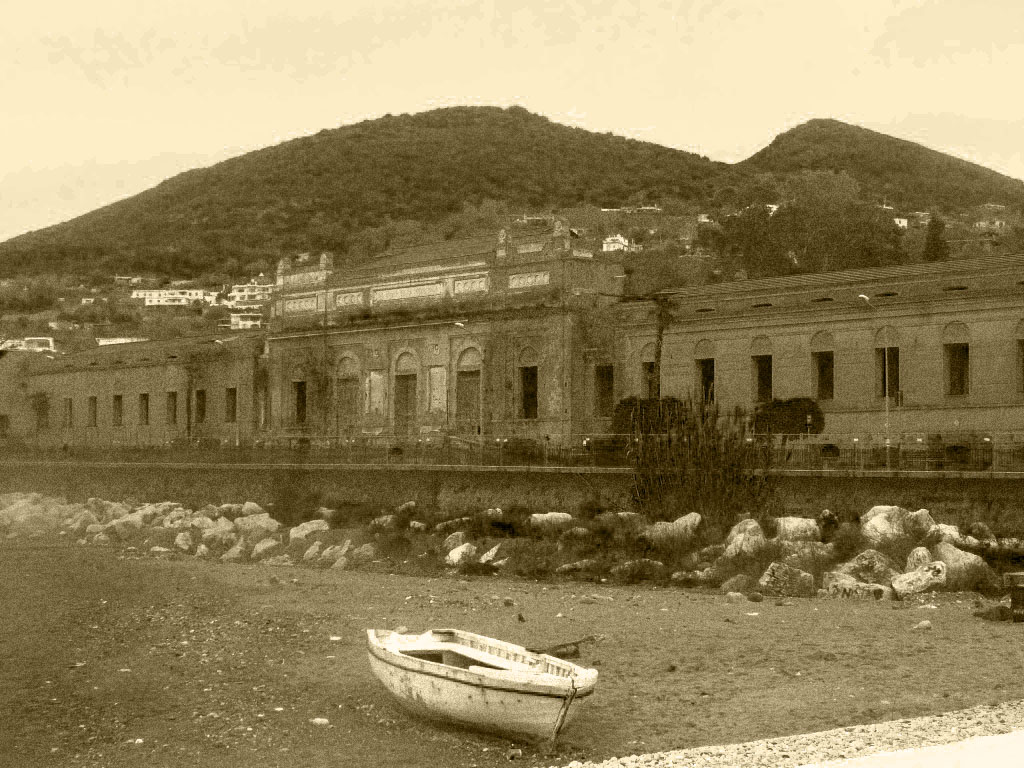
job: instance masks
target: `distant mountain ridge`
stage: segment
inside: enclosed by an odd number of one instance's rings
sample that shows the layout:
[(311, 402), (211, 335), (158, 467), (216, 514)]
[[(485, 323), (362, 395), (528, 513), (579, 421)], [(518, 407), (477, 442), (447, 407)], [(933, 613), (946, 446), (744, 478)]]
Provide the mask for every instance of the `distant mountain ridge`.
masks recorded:
[(766, 148), (737, 164), (738, 168), (759, 172), (784, 174), (807, 170), (845, 171), (860, 183), (865, 191), (905, 208), (926, 210), (930, 208), (962, 208), (994, 202), (1018, 206), (1024, 205), (1024, 182), (972, 163), (909, 141), (832, 119), (813, 119), (779, 135)]
[(767, 148), (733, 166), (655, 144), (563, 126), (518, 107), (457, 107), (363, 121), (257, 150), (211, 166), (179, 174), (142, 193), (65, 222), (0, 243), (0, 274), (131, 270), (183, 275), (210, 273), (242, 274), (270, 265), (279, 254), (324, 247), (343, 252), (359, 232), (391, 222), (435, 222), (488, 199), (538, 212), (584, 205), (617, 206), (633, 201), (677, 200), (703, 204), (714, 199), (716, 191), (767, 172), (781, 177), (809, 169), (845, 170), (868, 192), (915, 209), (959, 206), (992, 201), (1024, 207), (1024, 182), (912, 143), (832, 120), (814, 120), (780, 135)]

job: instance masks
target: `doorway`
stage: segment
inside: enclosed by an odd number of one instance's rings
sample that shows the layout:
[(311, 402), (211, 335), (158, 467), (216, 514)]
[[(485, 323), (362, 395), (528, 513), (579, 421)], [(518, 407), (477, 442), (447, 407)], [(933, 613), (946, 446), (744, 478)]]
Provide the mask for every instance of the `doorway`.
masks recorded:
[(416, 419), (416, 404), (417, 374), (402, 374), (395, 377), (394, 414), (394, 430), (396, 435), (406, 436), (412, 434)]

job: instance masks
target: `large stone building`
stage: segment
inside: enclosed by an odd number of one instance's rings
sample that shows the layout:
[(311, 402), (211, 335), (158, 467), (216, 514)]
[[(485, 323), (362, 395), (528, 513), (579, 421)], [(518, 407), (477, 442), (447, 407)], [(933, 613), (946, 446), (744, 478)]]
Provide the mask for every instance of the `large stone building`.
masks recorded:
[(283, 260), (277, 271), (270, 328), (258, 333), (122, 345), (59, 357), (11, 353), (0, 360), (0, 437), (52, 445), (158, 445), (176, 441), (324, 445), (357, 440), (413, 440), (443, 436), (469, 442), (514, 438), (564, 445), (610, 431), (614, 405), (627, 396), (713, 397), (722, 407), (752, 410), (762, 401), (799, 397), (814, 398), (824, 413), (827, 440), (868, 442), (976, 438), (1008, 443), (1024, 433), (1024, 257), (1002, 257), (733, 282), (668, 290), (642, 300), (623, 298), (624, 272), (618, 260), (579, 250), (563, 221), (512, 226), (495, 235), (390, 251), (368, 264), (352, 267), (323, 256)]

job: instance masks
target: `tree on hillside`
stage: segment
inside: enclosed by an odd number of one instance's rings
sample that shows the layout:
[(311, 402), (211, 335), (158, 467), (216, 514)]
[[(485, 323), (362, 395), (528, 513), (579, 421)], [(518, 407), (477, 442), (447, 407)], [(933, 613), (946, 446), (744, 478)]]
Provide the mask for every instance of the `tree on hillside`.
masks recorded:
[(933, 216), (928, 223), (925, 241), (922, 253), (922, 260), (931, 262), (949, 259), (950, 248), (944, 234), (946, 223), (937, 216)]

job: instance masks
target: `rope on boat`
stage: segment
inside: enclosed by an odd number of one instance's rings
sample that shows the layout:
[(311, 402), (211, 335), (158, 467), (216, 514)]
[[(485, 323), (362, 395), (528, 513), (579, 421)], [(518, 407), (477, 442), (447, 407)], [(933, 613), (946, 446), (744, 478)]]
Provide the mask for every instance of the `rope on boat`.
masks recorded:
[(552, 737), (552, 742), (557, 737), (564, 724), (570, 707), (577, 693), (577, 689), (575, 685), (575, 679), (570, 675), (569, 679), (570, 685), (570, 691), (563, 704), (556, 722)]

